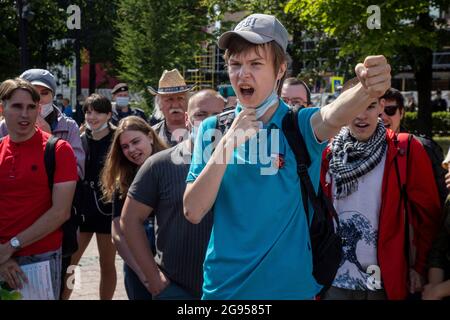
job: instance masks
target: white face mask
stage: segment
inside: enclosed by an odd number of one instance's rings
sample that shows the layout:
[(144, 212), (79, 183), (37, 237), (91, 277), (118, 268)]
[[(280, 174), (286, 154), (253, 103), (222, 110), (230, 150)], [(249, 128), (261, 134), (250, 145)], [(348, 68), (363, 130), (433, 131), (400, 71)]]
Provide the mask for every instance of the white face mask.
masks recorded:
[(51, 101), (50, 103), (43, 105), (41, 105), (40, 115), (44, 118), (48, 116), (53, 110), (53, 104)]
[(108, 127), (108, 122), (106, 122), (101, 126), (97, 129), (93, 130), (90, 125), (86, 122), (86, 128), (90, 130), (92, 131), (90, 132), (96, 133), (101, 131)]
[(128, 106), (129, 102), (129, 97), (116, 97), (116, 105), (119, 107), (124, 107)]

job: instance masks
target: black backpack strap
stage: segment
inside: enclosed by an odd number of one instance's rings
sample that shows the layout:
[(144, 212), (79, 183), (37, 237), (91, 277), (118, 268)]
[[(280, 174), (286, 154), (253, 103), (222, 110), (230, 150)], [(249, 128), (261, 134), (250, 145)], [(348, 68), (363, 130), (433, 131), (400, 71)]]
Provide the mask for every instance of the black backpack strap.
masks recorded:
[(283, 132), (296, 159), (297, 165), (297, 170), (300, 180), (303, 204), (307, 218), (308, 224), (310, 220), (309, 209), (309, 203), (308, 199), (312, 200), (313, 207), (320, 206), (307, 170), (311, 162), (305, 143), (298, 124), (298, 111), (289, 110), (283, 119), (282, 126)]
[[(405, 234), (405, 243), (404, 252), (406, 259), (408, 267), (411, 268), (412, 261), (411, 260), (410, 242), (409, 221), (408, 198), (406, 187), (406, 181), (410, 148), (411, 142), (413, 138), (413, 134), (408, 134), (406, 150), (401, 148), (406, 146), (400, 146), (400, 142), (398, 138), (398, 134), (396, 134), (394, 138), (394, 142), (397, 147), (404, 151), (398, 151), (396, 156), (394, 162), (397, 178), (398, 185), (400, 192), (400, 203), (403, 202), (404, 210)], [(400, 156), (404, 156), (402, 168), (402, 173), (400, 170), (398, 157), (400, 153)], [(405, 152), (407, 154), (401, 155), (401, 152)]]
[(298, 116), (299, 110), (294, 110), (290, 109), (283, 119), (282, 125), (283, 131), (294, 154), (296, 158), (298, 165), (302, 164), (308, 167), (311, 165), (311, 160), (308, 151), (298, 124)]
[(81, 139), (82, 147), (86, 155), (88, 154), (89, 150), (89, 146), (87, 138), (86, 133), (82, 133), (84, 134), (81, 134), (80, 139)]
[(82, 145), (82, 147), (85, 153), (85, 166), (88, 159), (90, 157), (89, 150), (89, 144), (87, 139), (86, 132), (83, 132), (80, 137)]
[[(411, 250), (410, 246), (411, 242), (409, 224), (410, 226), (409, 219), (409, 213), (407, 205), (408, 203), (408, 196), (406, 188), (406, 181), (405, 179), (403, 186), (403, 197), (405, 209), (405, 226), (406, 224), (405, 233), (405, 244), (406, 242), (405, 248), (405, 252), (408, 264), (411, 269), (413, 263), (412, 259), (413, 255), (411, 254)], [(411, 140), (413, 139), (413, 135), (409, 133), (406, 154), (406, 168), (405, 177), (407, 174), (407, 170), (410, 151)]]
[(299, 127), (298, 120), (298, 116), (299, 110), (289, 110), (285, 117), (283, 119), (282, 128), (289, 145), (295, 156), (297, 164), (297, 172), (300, 178), (300, 182), (304, 209), (309, 223), (310, 219), (308, 202), (308, 198), (311, 201), (318, 220), (327, 220), (326, 210), (330, 213), (336, 221), (338, 225), (337, 215), (333, 206), (329, 200), (325, 195), (319, 186), (319, 196), (315, 191), (312, 182), (308, 173), (308, 168), (311, 164), (311, 159)]
[(56, 144), (59, 139), (59, 138), (53, 135), (52, 134), (47, 141), (45, 148), (44, 155), (44, 159), (45, 167), (48, 179), (48, 185), (50, 189), (51, 191), (52, 189), (54, 180), (55, 166), (56, 168), (55, 148)]

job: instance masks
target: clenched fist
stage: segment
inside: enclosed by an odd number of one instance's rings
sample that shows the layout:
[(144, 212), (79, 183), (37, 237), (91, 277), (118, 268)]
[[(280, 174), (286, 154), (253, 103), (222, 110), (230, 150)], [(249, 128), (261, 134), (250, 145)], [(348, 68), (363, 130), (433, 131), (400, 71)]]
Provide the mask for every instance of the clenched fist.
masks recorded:
[(257, 134), (260, 128), (259, 123), (256, 117), (256, 110), (252, 108), (245, 108), (237, 115), (228, 131), (225, 136), (225, 138), (233, 142), (233, 147), (235, 148), (244, 143), (249, 139)]
[(384, 56), (379, 55), (377, 56), (369, 56), (365, 58), (364, 63), (359, 63), (355, 68), (355, 72), (359, 80), (363, 86), (367, 91), (370, 97), (374, 98), (378, 98), (382, 96), (391, 86), (391, 68)]

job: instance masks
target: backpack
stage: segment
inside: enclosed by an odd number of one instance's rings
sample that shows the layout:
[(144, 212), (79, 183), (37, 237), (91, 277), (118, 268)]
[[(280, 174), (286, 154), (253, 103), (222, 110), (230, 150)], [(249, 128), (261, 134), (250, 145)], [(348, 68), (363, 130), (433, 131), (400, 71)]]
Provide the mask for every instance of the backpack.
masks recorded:
[(398, 185), (400, 192), (400, 201), (403, 202), (404, 208), (405, 236), (404, 244), (405, 242), (404, 253), (407, 263), (409, 269), (414, 263), (414, 256), (411, 249), (412, 245), (412, 240), (410, 237), (410, 231), (412, 227), (410, 224), (410, 215), (408, 201), (408, 197), (406, 189), (406, 185), (408, 164), (410, 149), (411, 142), (413, 138), (413, 134), (400, 133), (402, 134), (396, 134), (394, 141), (399, 150), (398, 154), (395, 158), (395, 162), (394, 162), (397, 178)]
[(427, 153), (428, 157), (430, 158), (435, 179), (439, 194), (440, 199), (441, 207), (443, 207), (448, 194), (445, 182), (445, 176), (447, 172), (442, 166), (442, 162), (444, 161), (444, 154), (442, 149), (440, 145), (436, 143), (433, 139), (423, 135), (413, 135), (422, 145)]
[[(313, 275), (318, 283), (324, 287), (318, 295), (322, 295), (331, 285), (334, 279), (340, 264), (342, 257), (342, 241), (335, 230), (333, 223), (333, 218), (336, 222), (337, 229), (339, 226), (339, 222), (336, 211), (330, 201), (323, 192), (320, 185), (318, 195), (315, 191), (307, 170), (311, 163), (309, 154), (298, 124), (298, 114), (299, 110), (290, 110), (283, 119), (282, 126), (282, 130), (297, 161), (297, 172), (299, 176), (304, 209), (308, 223), (310, 220), (309, 229), (311, 246), (313, 261)], [(224, 134), (234, 120), (235, 114), (234, 109), (217, 115), (216, 128)], [(314, 214), (311, 222), (309, 211), (309, 202), (310, 200), (314, 210)]]
[[(63, 232), (62, 249), (62, 257), (69, 257), (78, 250), (78, 240), (77, 235), (80, 219), (77, 208), (77, 203), (82, 202), (77, 200), (77, 195), (80, 194), (81, 183), (77, 182), (74, 198), (72, 204), (70, 217), (61, 227)], [(48, 185), (51, 191), (53, 189), (54, 177), (56, 164), (55, 151), (55, 146), (59, 139), (55, 136), (51, 135), (46, 144), (44, 154), (44, 160), (48, 181)]]

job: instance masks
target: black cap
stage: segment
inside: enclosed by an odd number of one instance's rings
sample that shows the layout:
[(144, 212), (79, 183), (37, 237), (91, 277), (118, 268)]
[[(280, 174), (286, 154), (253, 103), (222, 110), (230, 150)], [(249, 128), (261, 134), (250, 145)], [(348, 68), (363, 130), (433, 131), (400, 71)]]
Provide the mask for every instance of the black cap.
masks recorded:
[(128, 91), (128, 87), (126, 83), (120, 83), (115, 86), (114, 87), (111, 92), (113, 94), (117, 94), (115, 93), (121, 92)]

